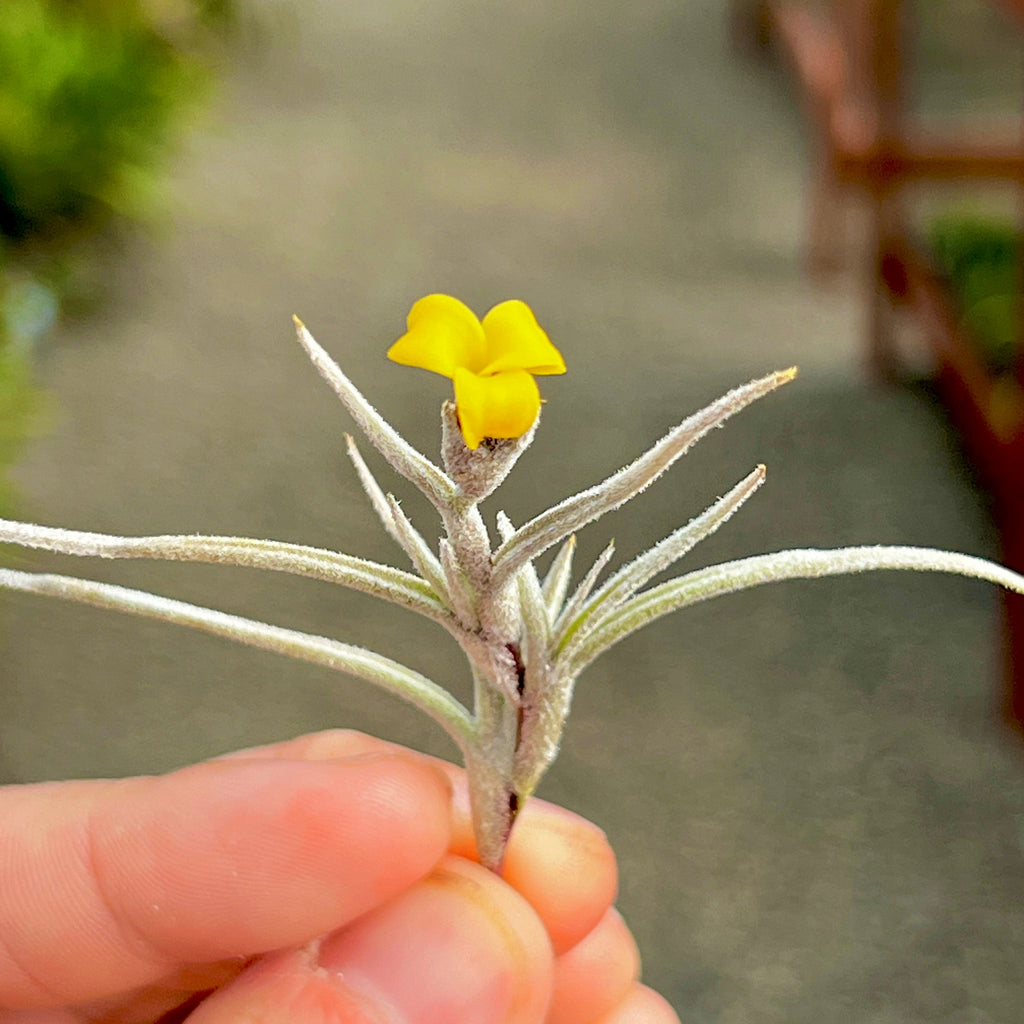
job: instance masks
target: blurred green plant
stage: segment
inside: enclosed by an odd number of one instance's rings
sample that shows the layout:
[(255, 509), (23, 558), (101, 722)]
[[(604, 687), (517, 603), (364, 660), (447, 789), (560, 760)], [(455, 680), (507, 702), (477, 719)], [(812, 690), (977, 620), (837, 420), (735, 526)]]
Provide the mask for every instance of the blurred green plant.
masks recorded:
[(25, 445), (40, 423), (44, 394), (33, 385), (31, 361), (27, 352), (16, 350), (11, 344), (0, 346), (0, 508), (6, 516), (16, 509), (15, 491), (9, 477), (9, 469), (21, 455)]
[(930, 225), (928, 242), (938, 270), (948, 281), (954, 300), (960, 312), (964, 329), (988, 367), (995, 373), (1008, 373), (1013, 371), (1021, 357), (1021, 302), (1022, 274), (1019, 229), (1012, 220), (969, 211), (954, 211), (936, 218)]
[(0, 0), (0, 511), (9, 512), (13, 498), (8, 470), (39, 423), (43, 395), (32, 383), (31, 351), (57, 321), (63, 299), (83, 276), (82, 242), (116, 216), (137, 217), (150, 210), (161, 167), (209, 83), (213, 34), (234, 26), (235, 0)]
[(98, 18), (113, 18), (148, 26), (153, 31), (182, 49), (206, 48), (212, 34), (221, 34), (236, 27), (239, 19), (236, 0), (50, 0), (51, 5), (82, 12), (94, 20)]
[(200, 60), (176, 48), (157, 30), (140, 3), (96, 3), (74, 4), (49, 0), (4, 0), (0, 29), (0, 233), (17, 240), (29, 235), (51, 236), (100, 222), (112, 213), (138, 214), (151, 190), (157, 167), (174, 139), (182, 117), (199, 94), (206, 77)]
[(15, 509), (15, 493), (9, 477), (9, 469), (21, 454), (25, 444), (41, 424), (44, 396), (33, 383), (31, 352), (35, 340), (51, 328), (57, 313), (57, 299), (53, 290), (34, 278), (13, 273), (5, 267), (3, 253), (0, 249), (0, 509), (6, 515)]

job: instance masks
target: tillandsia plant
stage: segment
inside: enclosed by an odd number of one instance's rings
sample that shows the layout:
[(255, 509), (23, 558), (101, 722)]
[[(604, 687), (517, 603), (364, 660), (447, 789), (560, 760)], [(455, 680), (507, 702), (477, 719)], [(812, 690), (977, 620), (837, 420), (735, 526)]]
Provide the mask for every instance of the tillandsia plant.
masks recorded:
[[(463, 304), (449, 296), (431, 295), (413, 305), (406, 332), (388, 352), (393, 361), (443, 374), (454, 381), (455, 401), (442, 405), (442, 468), (412, 447), (381, 417), (296, 318), (299, 341), (363, 433), (395, 470), (422, 491), (439, 514), (445, 532), (435, 551), (407, 518), (397, 500), (376, 482), (350, 436), (347, 449), (375, 513), (412, 564), (414, 572), (326, 550), (260, 539), (205, 536), (116, 537), (0, 520), (0, 541), (82, 556), (215, 562), (283, 571), (329, 581), (377, 596), (433, 619), (455, 638), (471, 664), (475, 705), (469, 710), (438, 684), (404, 665), (359, 647), (112, 585), (66, 576), (0, 569), (0, 586), (68, 599), (181, 624), (349, 673), (402, 696), (436, 720), (459, 746), (467, 771), (480, 862), (497, 871), (518, 812), (557, 753), (576, 679), (591, 662), (614, 644), (657, 618), (700, 601), (769, 582), (882, 569), (932, 570), (979, 577), (1024, 594), (1024, 577), (980, 558), (923, 548), (886, 546), (781, 551), (730, 561), (646, 586), (730, 518), (765, 480), (761, 465), (698, 516), (601, 581), (613, 551), (611, 543), (571, 588), (575, 531), (639, 494), (703, 436), (749, 404), (795, 377), (795, 369), (777, 372), (736, 389), (677, 425), (627, 468), (542, 512), (518, 528), (499, 510), (494, 545), (479, 505), (502, 483), (535, 434), (541, 402), (535, 376), (565, 372), (565, 363), (526, 305), (518, 301), (502, 302), (480, 320)], [(535, 567), (536, 558), (558, 547), (543, 579)]]

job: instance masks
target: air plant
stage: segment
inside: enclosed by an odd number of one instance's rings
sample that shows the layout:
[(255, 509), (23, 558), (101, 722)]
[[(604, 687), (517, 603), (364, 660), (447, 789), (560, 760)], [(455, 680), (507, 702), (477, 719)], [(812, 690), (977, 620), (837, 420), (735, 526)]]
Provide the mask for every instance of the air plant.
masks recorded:
[[(294, 573), (350, 587), (419, 613), (448, 630), (468, 659), (474, 684), (473, 708), (468, 708), (438, 684), (407, 666), (363, 648), (126, 588), (74, 577), (0, 569), (0, 586), (82, 602), (184, 625), (348, 673), (400, 695), (436, 720), (460, 749), (467, 771), (480, 862), (498, 871), (517, 813), (556, 756), (578, 675), (604, 651), (650, 622), (692, 604), (768, 582), (886, 569), (939, 571), (977, 577), (1024, 594), (1024, 576), (983, 559), (926, 548), (894, 546), (788, 550), (728, 561), (647, 586), (727, 521), (764, 482), (765, 468), (759, 465), (708, 509), (602, 580), (614, 548), (610, 543), (572, 587), (575, 532), (639, 494), (703, 436), (751, 403), (793, 379), (795, 368), (777, 372), (737, 388), (680, 423), (628, 466), (516, 527), (501, 510), (495, 515), (496, 545), (481, 514), (481, 503), (502, 483), (535, 435), (541, 402), (535, 376), (565, 372), (565, 363), (524, 302), (497, 304), (481, 321), (457, 299), (434, 294), (414, 304), (406, 333), (388, 352), (392, 360), (446, 375), (454, 381), (455, 401), (442, 405), (442, 468), (411, 446), (379, 415), (297, 318), (298, 340), (357, 425), (395, 471), (420, 489), (439, 514), (444, 533), (435, 551), (370, 472), (351, 436), (347, 438), (350, 457), (376, 515), (409, 560), (413, 571), (321, 549), (263, 539), (204, 536), (116, 537), (0, 520), (0, 541), (80, 556), (214, 562)], [(535, 560), (557, 546), (557, 552), (542, 578)]]

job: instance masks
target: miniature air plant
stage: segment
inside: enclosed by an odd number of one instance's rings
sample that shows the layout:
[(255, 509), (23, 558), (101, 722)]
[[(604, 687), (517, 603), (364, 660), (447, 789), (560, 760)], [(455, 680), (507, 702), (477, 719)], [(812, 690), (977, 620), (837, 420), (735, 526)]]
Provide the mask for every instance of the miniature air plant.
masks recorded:
[[(422, 491), (440, 515), (445, 534), (435, 551), (373, 477), (350, 436), (347, 449), (375, 513), (411, 563), (414, 572), (327, 550), (261, 539), (205, 536), (116, 537), (0, 520), (0, 541), (80, 556), (226, 563), (293, 573), (340, 584), (390, 601), (435, 621), (452, 635), (468, 658), (474, 684), (474, 707), (469, 709), (438, 684), (412, 669), (366, 649), (117, 586), (67, 576), (0, 569), (0, 585), (180, 624), (349, 673), (401, 696), (431, 716), (459, 746), (467, 771), (480, 862), (498, 871), (518, 811), (556, 755), (577, 678), (588, 665), (613, 645), (659, 617), (698, 602), (768, 582), (885, 569), (929, 570), (978, 577), (1024, 594), (1024, 576), (980, 558), (924, 548), (885, 546), (780, 551), (730, 561), (647, 585), (728, 520), (765, 480), (765, 467), (760, 465), (702, 513), (602, 580), (600, 576), (613, 555), (611, 543), (571, 588), (576, 531), (639, 494), (703, 436), (752, 402), (793, 379), (795, 369), (777, 372), (739, 387), (679, 424), (629, 466), (515, 527), (502, 511), (495, 515), (498, 544), (493, 544), (479, 506), (501, 483), (530, 443), (539, 419), (540, 398), (533, 375), (565, 372), (564, 361), (523, 302), (501, 303), (479, 322), (468, 308), (447, 296), (430, 296), (414, 305), (406, 333), (388, 353), (394, 360), (444, 374), (454, 380), (456, 402), (442, 405), (442, 469), (411, 446), (378, 414), (297, 318), (298, 340), (362, 432), (395, 470)], [(543, 578), (534, 560), (558, 547)]]

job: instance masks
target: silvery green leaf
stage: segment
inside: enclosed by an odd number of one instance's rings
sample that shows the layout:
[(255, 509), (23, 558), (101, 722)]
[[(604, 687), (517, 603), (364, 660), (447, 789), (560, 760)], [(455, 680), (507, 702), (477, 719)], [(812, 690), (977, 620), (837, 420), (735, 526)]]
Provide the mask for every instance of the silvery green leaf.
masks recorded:
[[(521, 626), (520, 642), (521, 650), (521, 662), (525, 669), (524, 684), (532, 697), (541, 697), (546, 681), (549, 656), (548, 651), (549, 623), (545, 601), (540, 583), (532, 563), (525, 563), (516, 574), (517, 593)], [(497, 525), (499, 533), (502, 537), (512, 536), (514, 529), (511, 522), (502, 510), (497, 513)]]
[(491, 543), (486, 524), (476, 503), (447, 510), (443, 516), (444, 529), (453, 551), (472, 588), (477, 592), (491, 589)]
[(407, 553), (420, 574), (424, 577), (446, 606), (451, 607), (451, 600), (443, 568), (425, 540), (412, 524), (393, 495), (388, 494), (386, 499), (392, 516), (395, 534), (400, 544)]
[[(542, 645), (535, 650), (546, 652), (549, 626), (540, 582), (533, 563), (525, 563), (517, 573), (517, 598), (525, 591), (528, 596), (529, 608), (520, 607), (520, 618), (531, 614), (535, 617), (537, 628), (534, 632), (534, 642)], [(496, 523), (500, 538), (505, 539), (514, 534), (514, 526), (504, 511), (498, 511), (496, 518)]]
[(610, 611), (658, 574), (686, 555), (698, 543), (723, 525), (760, 486), (765, 478), (765, 467), (760, 465), (725, 495), (701, 514), (620, 569), (605, 582), (579, 612), (575, 620), (565, 622), (564, 634), (555, 636), (554, 645), (557, 649), (576, 633), (581, 623), (581, 616), (594, 622), (594, 616)]
[(982, 558), (932, 549), (906, 546), (866, 546), (835, 549), (797, 549), (758, 555), (705, 568), (668, 581), (634, 597), (595, 623), (566, 647), (562, 657), (578, 672), (615, 643), (660, 617), (695, 603), (763, 584), (792, 579), (815, 578), (877, 570), (909, 570), (942, 572), (985, 580), (1024, 595), (1024, 576)]
[(298, 338), (317, 370), (335, 392), (362, 431), (395, 470), (419, 488), (439, 510), (450, 508), (459, 491), (455, 484), (442, 470), (409, 444), (370, 404), (321, 346), (317, 343), (303, 323), (295, 317)]
[(462, 567), (459, 563), (451, 544), (446, 538), (442, 538), (439, 545), (440, 555), (440, 562), (454, 613), (464, 629), (471, 632), (479, 627), (479, 618), (473, 589)]
[(573, 622), (577, 630), (583, 617), (582, 610), (601, 573), (613, 555), (615, 548), (614, 540), (611, 540), (595, 561), (570, 598), (552, 627), (552, 636), (558, 639), (557, 645), (563, 645), (568, 635), (568, 625)]
[(552, 563), (543, 582), (543, 593), (549, 622), (555, 622), (563, 606), (571, 579), (572, 564), (576, 546), (575, 533), (566, 539)]
[(557, 756), (566, 720), (570, 709), (573, 690), (574, 676), (570, 674), (554, 675), (545, 688), (543, 701), (527, 701), (521, 711), (520, 740), (517, 749), (513, 777), (513, 783), (520, 796), (531, 795), (547, 768)]
[(388, 533), (406, 553), (421, 576), (427, 581), (443, 603), (447, 606), (451, 604), (440, 563), (423, 538), (405, 515), (397, 501), (392, 495), (385, 495), (363, 459), (351, 435), (345, 434), (347, 450), (362, 485), (370, 500), (372, 506)]
[(499, 537), (504, 541), (514, 535), (515, 529), (508, 516), (503, 510), (499, 510), (496, 514), (496, 525)]
[(641, 492), (674, 463), (693, 444), (714, 428), (752, 402), (795, 378), (796, 368), (777, 372), (733, 390), (678, 425), (637, 460), (602, 482), (567, 499), (537, 516), (522, 526), (513, 537), (503, 543), (494, 554), (494, 574), (497, 582), (507, 579), (522, 565), (588, 523), (623, 504)]
[(276, 626), (118, 586), (53, 574), (40, 574), (0, 569), (0, 587), (66, 599), (76, 602), (187, 626), (254, 647), (314, 663), (364, 679), (402, 697), (425, 712), (441, 725), (464, 752), (473, 748), (473, 727), (468, 711), (444, 689), (423, 675), (379, 654), (330, 639)]
[(426, 581), (393, 567), (330, 551), (295, 544), (252, 538), (193, 535), (171, 535), (140, 537), (122, 537), (0, 520), (0, 541), (76, 556), (122, 559), (140, 558), (163, 560), (223, 564), (285, 572), (337, 584), (388, 600), (448, 626), (451, 615)]
[(477, 633), (464, 630), (455, 637), (473, 669), (476, 685), (489, 686), (500, 693), (502, 698), (517, 706), (520, 700), (519, 687), (519, 667), (509, 646), (495, 646)]
[(474, 673), (475, 715), (474, 747), (465, 756), (466, 772), (477, 851), (481, 864), (495, 871), (500, 870), (511, 829), (519, 811), (518, 795), (510, 787), (518, 730), (519, 710), (515, 703)]
[(388, 534), (397, 542), (401, 543), (397, 535), (389, 506), (383, 490), (372, 474), (364, 460), (352, 435), (345, 433), (345, 437), (347, 452), (362, 486), (370, 501), (372, 507)]
[(549, 658), (548, 648), (549, 622), (541, 588), (531, 564), (522, 567), (517, 575), (518, 594), (522, 620), (522, 633), (521, 640), (527, 685), (534, 693), (543, 689), (546, 678)]

